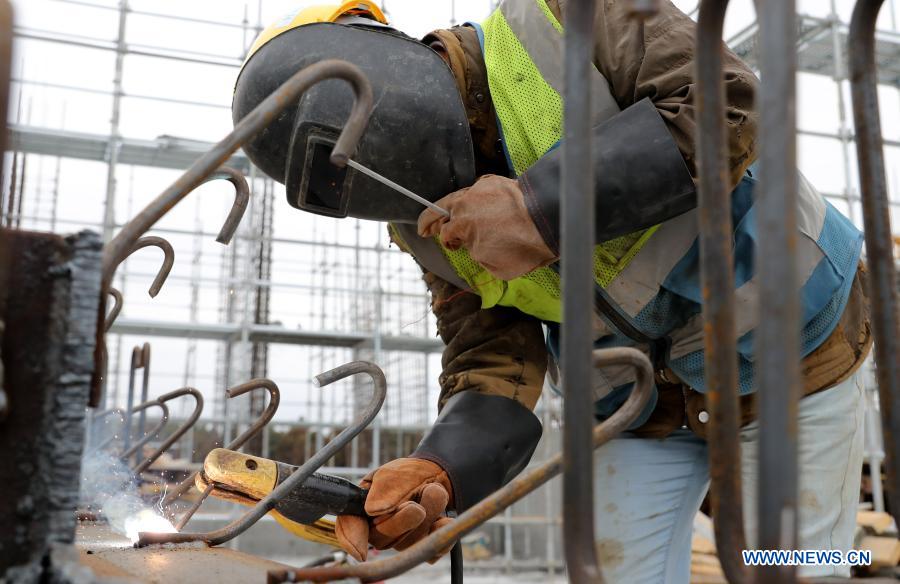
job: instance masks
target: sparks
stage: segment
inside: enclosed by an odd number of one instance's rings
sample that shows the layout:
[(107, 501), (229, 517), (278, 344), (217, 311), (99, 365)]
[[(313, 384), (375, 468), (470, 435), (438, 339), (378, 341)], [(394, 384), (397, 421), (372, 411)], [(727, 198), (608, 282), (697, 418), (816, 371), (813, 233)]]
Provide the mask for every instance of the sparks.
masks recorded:
[(125, 529), (126, 535), (133, 543), (137, 543), (140, 532), (175, 533), (177, 531), (172, 523), (152, 510), (145, 509), (126, 519), (125, 524)]

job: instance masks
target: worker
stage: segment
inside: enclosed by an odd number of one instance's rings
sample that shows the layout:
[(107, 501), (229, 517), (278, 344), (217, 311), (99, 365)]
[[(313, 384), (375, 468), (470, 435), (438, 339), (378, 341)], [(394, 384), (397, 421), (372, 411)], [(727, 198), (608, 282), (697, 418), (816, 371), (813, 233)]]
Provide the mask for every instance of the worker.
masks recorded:
[[(555, 374), (561, 326), (559, 259), (560, 166), (563, 147), (563, 26), (567, 6), (565, 0), (505, 0), (483, 21), (434, 31), (418, 41), (393, 28), (375, 4), (363, 0), (294, 11), (257, 38), (237, 82), (233, 112), (237, 122), (301, 67), (331, 57), (357, 64), (372, 82), (376, 106), (353, 160), (436, 202), (449, 216), (427, 209), (358, 172), (329, 165), (327, 155), (354, 101), (348, 84), (336, 80), (320, 83), (245, 148), (251, 160), (271, 177), (284, 183), (290, 204), (319, 214), (390, 221), (391, 239), (421, 265), (444, 347), (438, 418), (414, 451), (366, 475), (368, 517), (339, 516), (336, 529), (341, 545), (358, 560), (366, 560), (368, 547), (404, 549), (449, 521), (445, 510), (465, 511), (525, 468), (543, 431), (534, 410), (548, 373), (554, 387), (567, 381)], [(693, 519), (708, 489), (703, 332), (696, 202), (695, 23), (668, 1), (643, 25), (630, 19), (623, 0), (607, 0), (597, 5), (591, 86), (596, 215), (595, 306), (583, 308), (594, 319), (597, 348), (628, 346), (646, 351), (656, 370), (653, 398), (629, 431), (597, 450), (595, 464), (596, 546), (608, 582), (688, 582)], [(802, 386), (798, 423), (800, 470), (800, 549), (851, 549), (862, 464), (863, 392), (858, 371), (871, 346), (860, 232), (801, 176), (798, 195), (797, 291), (802, 303)], [(723, 51), (735, 266), (744, 513), (748, 545), (756, 545), (757, 471), (753, 332), (759, 321), (754, 243), (760, 236), (754, 203), (757, 149), (756, 76), (732, 51)], [(597, 421), (608, 418), (630, 394), (633, 379), (626, 367), (595, 371), (593, 388)], [(850, 576), (847, 566), (803, 567), (805, 576)]]

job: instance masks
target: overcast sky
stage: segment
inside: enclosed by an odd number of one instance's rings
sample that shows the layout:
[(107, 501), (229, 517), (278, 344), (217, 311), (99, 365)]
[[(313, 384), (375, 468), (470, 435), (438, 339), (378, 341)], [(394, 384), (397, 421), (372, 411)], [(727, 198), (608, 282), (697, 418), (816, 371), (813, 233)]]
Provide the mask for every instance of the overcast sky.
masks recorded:
[[(215, 142), (231, 130), (230, 103), (237, 66), (212, 66), (128, 54), (124, 62), (121, 134), (127, 138), (154, 139), (162, 134)], [(30, 83), (13, 86), (13, 119), (25, 124), (101, 135), (109, 133), (115, 52), (20, 38), (15, 45), (15, 76)], [(240, 61), (259, 23), (264, 26), (304, 3), (291, 0), (131, 0), (126, 39), (129, 46), (160, 47), (207, 55), (235, 64)], [(274, 248), (272, 319), (292, 328), (352, 331), (362, 325), (353, 318), (356, 294), (332, 290), (326, 298), (303, 287), (320, 284), (339, 289), (364, 288), (369, 309), (375, 286), (375, 251), (366, 251), (361, 255), (362, 276), (356, 274), (354, 251), (280, 242)], [(218, 323), (221, 294), (216, 283), (221, 273), (221, 248), (208, 236), (196, 247), (191, 235), (167, 235), (178, 255), (172, 279), (152, 302), (144, 292), (158, 264), (155, 252), (143, 252), (130, 263), (124, 317), (183, 322), (189, 318), (191, 256), (200, 253), (201, 301), (199, 322)], [(13, 0), (17, 25), (25, 31), (59, 34), (91, 44), (114, 42), (119, 24), (115, 0), (86, 0), (80, 4), (58, 0)], [(315, 418), (308, 402), (316, 395), (307, 380), (326, 364), (336, 365), (350, 358), (345, 350), (288, 347), (271, 347), (268, 371), (285, 393), (279, 419)], [(106, 164), (65, 159), (61, 165), (57, 230), (63, 232), (102, 222)], [(375, 224), (331, 220), (302, 214), (286, 205), (280, 185), (275, 192), (275, 234), (277, 238), (352, 244), (358, 239), (369, 248), (389, 245), (384, 230)], [(491, 6), (489, 0), (388, 0), (386, 8), (394, 26), (418, 37), (451, 23), (485, 19)], [(410, 402), (425, 373), (425, 360), (417, 356), (394, 355), (388, 367), (393, 393), (388, 406), (390, 421), (409, 423), (433, 418), (439, 361), (436, 355), (428, 361), (429, 399)], [(232, 198), (228, 184), (208, 184), (159, 222), (160, 227), (216, 233)], [(828, 133), (838, 131), (837, 88), (829, 77), (800, 74), (799, 127)], [(814, 184), (826, 192), (841, 192), (845, 181), (842, 150), (838, 140), (800, 137), (800, 167)], [(118, 170), (117, 221), (124, 222), (179, 175), (176, 171), (121, 166)], [(47, 229), (57, 160), (29, 156), (24, 225)], [(431, 336), (435, 329), (424, 298), (396, 297), (386, 305), (383, 326), (386, 333)], [(185, 366), (187, 342), (152, 338), (154, 351), (153, 396), (180, 385)], [(399, 254), (384, 254), (380, 284), (385, 291), (424, 293), (414, 262)], [(212, 388), (216, 343), (200, 342), (193, 382), (210, 396), (224, 388)], [(900, 96), (895, 88), (882, 87), (880, 94), (885, 138), (900, 140)], [(727, 13), (726, 39), (753, 21), (752, 0), (733, 0)], [(900, 156), (897, 148), (888, 148), (888, 181), (895, 199), (898, 193)], [(830, 11), (829, 0), (800, 0), (799, 11), (824, 18)], [(327, 416), (344, 417), (345, 391), (330, 393)], [(897, 30), (894, 0), (887, 0), (879, 24), (883, 30)], [(147, 12), (232, 23), (225, 27), (138, 13)], [(840, 0), (836, 8), (841, 19), (848, 22), (853, 2)], [(144, 338), (125, 337), (122, 346), (125, 354)], [(694, 9), (697, 0), (682, 0), (675, 3), (686, 12)], [(156, 101), (149, 97), (202, 103), (197, 105)], [(851, 182), (855, 182), (855, 159), (851, 160)], [(22, 110), (15, 108), (21, 90)], [(846, 204), (834, 203), (847, 213)]]

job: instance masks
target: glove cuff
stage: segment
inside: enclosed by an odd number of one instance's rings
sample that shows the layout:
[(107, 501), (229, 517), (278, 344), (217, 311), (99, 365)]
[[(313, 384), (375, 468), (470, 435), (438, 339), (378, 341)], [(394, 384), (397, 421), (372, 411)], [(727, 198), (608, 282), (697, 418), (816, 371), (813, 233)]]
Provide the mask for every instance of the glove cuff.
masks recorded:
[(455, 507), (458, 512), (463, 512), (507, 483), (526, 467), (541, 436), (542, 428), (538, 419), (529, 409), (510, 398), (465, 391), (450, 398), (436, 421), (410, 457), (428, 460), (437, 464), (445, 470), (452, 484)]
[[(652, 226), (684, 213), (696, 206), (696, 191), (691, 175), (674, 139), (656, 108), (649, 99), (644, 99), (594, 127), (592, 131), (592, 164), (594, 169), (595, 227), (595, 242), (602, 242)], [(531, 217), (549, 248), (558, 255), (559, 247), (561, 199), (561, 167), (563, 146), (550, 151), (518, 177), (518, 181)]]

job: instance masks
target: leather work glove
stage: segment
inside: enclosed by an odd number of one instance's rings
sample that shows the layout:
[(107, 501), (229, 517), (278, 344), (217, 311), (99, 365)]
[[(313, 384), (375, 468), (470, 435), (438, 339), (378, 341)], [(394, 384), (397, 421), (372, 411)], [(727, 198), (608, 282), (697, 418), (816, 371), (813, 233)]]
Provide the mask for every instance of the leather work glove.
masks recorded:
[(452, 497), (452, 487), (446, 472), (438, 465), (430, 461), (416, 458), (400, 458), (387, 463), (363, 478), (359, 486), (370, 489), (364, 506), (369, 518), (349, 515), (338, 516), (335, 527), (335, 535), (342, 548), (359, 561), (365, 561), (369, 544), (379, 550), (388, 548), (405, 549), (451, 521), (444, 513)]
[(512, 280), (540, 267), (546, 266), (556, 260), (557, 256), (547, 245), (536, 227), (526, 206), (523, 194), (516, 180), (494, 175), (483, 175), (473, 186), (459, 190), (440, 199), (435, 203), (450, 212), (449, 219), (428, 208), (420, 214), (418, 221), (418, 234), (422, 237), (433, 237), (438, 235), (443, 245), (453, 251), (464, 247), (473, 259), (500, 280)]

